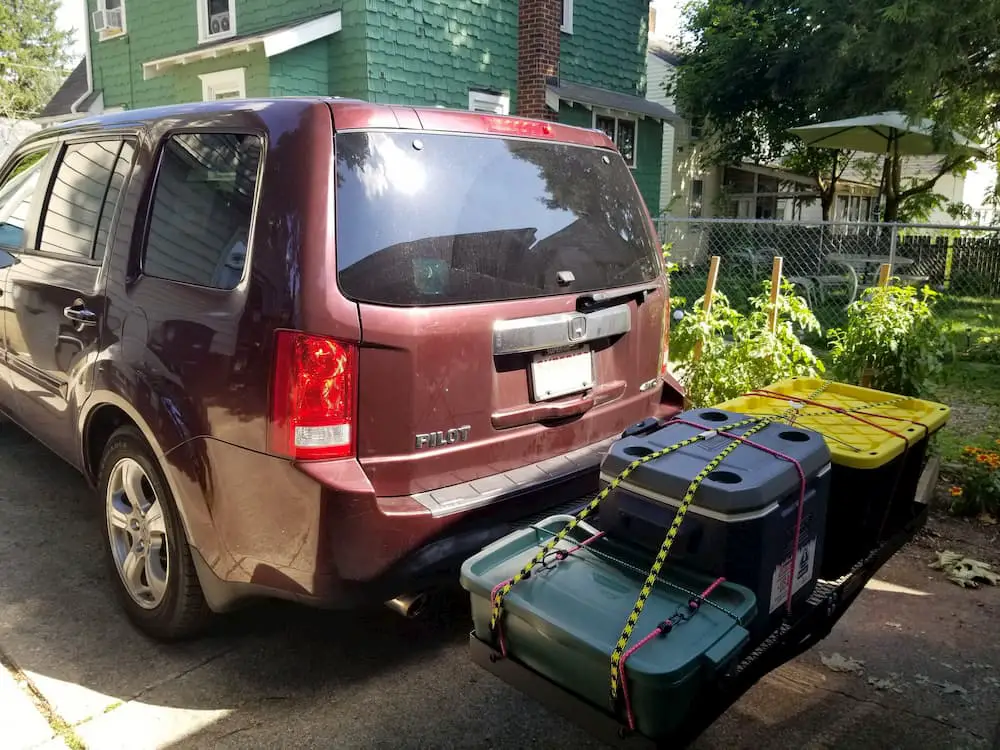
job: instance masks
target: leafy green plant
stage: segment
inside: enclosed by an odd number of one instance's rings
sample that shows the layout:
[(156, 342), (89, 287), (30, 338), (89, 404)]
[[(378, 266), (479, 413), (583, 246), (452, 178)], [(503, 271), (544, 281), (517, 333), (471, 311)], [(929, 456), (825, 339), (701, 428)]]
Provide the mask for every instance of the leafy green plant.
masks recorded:
[(921, 396), (940, 371), (949, 353), (949, 344), (943, 325), (934, 314), (934, 305), (938, 294), (925, 285), (920, 292), (912, 287), (890, 285), (869, 289), (849, 307), (846, 327), (829, 330), (833, 374), (837, 379), (907, 396)]
[[(809, 347), (800, 342), (799, 333), (819, 331), (819, 324), (804, 299), (795, 295), (793, 286), (784, 280), (778, 300), (775, 331), (768, 330), (771, 281), (764, 281), (762, 292), (748, 300), (750, 313), (744, 314), (733, 308), (725, 293), (716, 292), (711, 310), (707, 313), (703, 310), (703, 297), (695, 301), (694, 309), (673, 325), (671, 335), (671, 353), (678, 365), (678, 375), (693, 406), (705, 406), (729, 399), (784, 378), (795, 376), (814, 376), (824, 371), (824, 367)], [(693, 356), (700, 340), (702, 348), (700, 359)]]

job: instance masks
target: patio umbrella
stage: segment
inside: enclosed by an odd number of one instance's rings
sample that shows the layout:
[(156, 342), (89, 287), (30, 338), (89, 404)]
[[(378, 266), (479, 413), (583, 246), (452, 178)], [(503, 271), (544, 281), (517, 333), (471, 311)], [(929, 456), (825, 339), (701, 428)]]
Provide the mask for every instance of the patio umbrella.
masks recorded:
[[(870, 115), (791, 128), (788, 132), (800, 138), (807, 146), (820, 148), (843, 149), (885, 155), (886, 160), (903, 155), (933, 155), (946, 153), (974, 157), (988, 158), (987, 152), (977, 143), (957, 132), (953, 131), (948, 142), (942, 142), (934, 137), (934, 122), (926, 118), (914, 120), (899, 111), (888, 111)], [(885, 176), (884, 171), (876, 205), (880, 205), (884, 187)]]
[[(801, 138), (807, 146), (861, 151), (871, 153), (882, 154), (892, 152), (907, 155), (933, 155), (943, 153), (943, 143), (936, 141), (933, 135), (934, 123), (929, 119), (911, 120), (902, 112), (890, 111), (871, 115), (792, 128), (789, 132)], [(987, 153), (980, 145), (956, 132), (952, 132), (950, 141), (953, 146), (947, 152), (987, 158)]]

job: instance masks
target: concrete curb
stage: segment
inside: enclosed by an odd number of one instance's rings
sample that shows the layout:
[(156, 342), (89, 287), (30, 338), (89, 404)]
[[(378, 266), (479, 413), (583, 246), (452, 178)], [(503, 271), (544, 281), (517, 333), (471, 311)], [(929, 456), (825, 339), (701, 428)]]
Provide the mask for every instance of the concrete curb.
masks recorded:
[(0, 650), (0, 725), (3, 729), (3, 746), (11, 750), (27, 750), (32, 747), (46, 750), (86, 750), (85, 745), (76, 735), (70, 725), (55, 713), (42, 695), (9, 657)]

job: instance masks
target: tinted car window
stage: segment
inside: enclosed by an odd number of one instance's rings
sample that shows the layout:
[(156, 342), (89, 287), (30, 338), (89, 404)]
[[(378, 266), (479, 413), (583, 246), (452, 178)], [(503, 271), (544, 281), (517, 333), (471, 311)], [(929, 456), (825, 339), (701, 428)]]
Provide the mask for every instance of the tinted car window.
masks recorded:
[(18, 249), (23, 243), (25, 225), (48, 149), (29, 154), (21, 158), (15, 165), (0, 188), (0, 245)]
[(194, 133), (169, 137), (163, 148), (156, 182), (143, 267), (144, 274), (161, 278), (222, 289), (233, 289), (240, 282), (246, 260), (252, 210), (262, 146), (261, 137), (244, 134)]
[(114, 171), (111, 176), (99, 222), (94, 251), (94, 258), (102, 259), (107, 245), (112, 219), (113, 220), (117, 203), (130, 169), (134, 154), (134, 145), (126, 141), (122, 146), (118, 156)]
[[(337, 134), (337, 259), (340, 287), (350, 297), (368, 302), (397, 305), (450, 304), (502, 300), (589, 291), (645, 282), (657, 277), (658, 263), (641, 198), (621, 157), (603, 150), (549, 142), (445, 134), (394, 134), (373, 132)], [(573, 283), (559, 284), (563, 271), (573, 275)]]
[(43, 216), (38, 249), (43, 252), (83, 259), (92, 258), (101, 211), (121, 145), (119, 139), (67, 145), (54, 177)]

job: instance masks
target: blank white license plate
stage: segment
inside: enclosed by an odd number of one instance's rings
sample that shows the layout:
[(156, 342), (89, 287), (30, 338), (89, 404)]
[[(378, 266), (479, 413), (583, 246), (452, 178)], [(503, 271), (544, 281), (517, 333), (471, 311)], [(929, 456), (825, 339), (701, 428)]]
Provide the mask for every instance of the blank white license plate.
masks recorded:
[(590, 389), (594, 384), (592, 354), (588, 346), (578, 350), (549, 354), (535, 354), (531, 364), (531, 379), (534, 399), (538, 401), (552, 399)]

